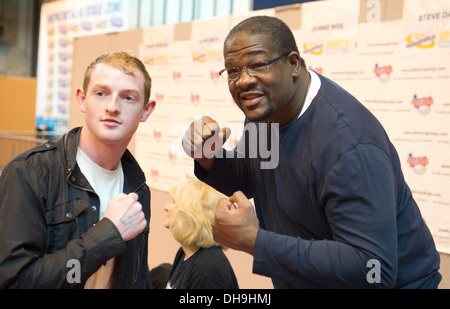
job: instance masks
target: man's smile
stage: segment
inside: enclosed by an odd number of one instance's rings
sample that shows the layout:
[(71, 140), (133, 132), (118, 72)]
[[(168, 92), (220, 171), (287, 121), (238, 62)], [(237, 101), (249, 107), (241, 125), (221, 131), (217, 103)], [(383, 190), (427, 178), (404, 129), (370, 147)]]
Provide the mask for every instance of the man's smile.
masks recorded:
[(262, 91), (245, 91), (247, 92), (242, 92), (239, 97), (241, 102), (243, 106), (249, 109), (253, 109), (257, 107), (257, 106), (262, 100), (265, 96), (265, 93)]

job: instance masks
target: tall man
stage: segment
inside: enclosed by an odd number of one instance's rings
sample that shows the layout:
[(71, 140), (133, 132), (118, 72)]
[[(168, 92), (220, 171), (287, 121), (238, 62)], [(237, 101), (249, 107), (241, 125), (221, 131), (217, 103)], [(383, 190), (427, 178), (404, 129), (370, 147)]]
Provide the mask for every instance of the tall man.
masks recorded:
[(145, 122), (155, 108), (155, 102), (150, 99), (151, 79), (142, 62), (137, 58), (125, 52), (112, 52), (98, 57), (86, 70), (83, 87), (77, 90), (76, 96), (81, 110), (85, 115), (85, 126), (71, 130), (60, 139), (32, 149), (14, 158), (5, 168), (0, 179), (0, 288), (143, 288), (147, 286), (148, 267), (147, 262), (148, 238), (150, 214), (150, 192), (143, 173), (127, 147), (140, 122)]
[[(400, 288), (436, 288), (441, 278), (439, 271), (439, 256), (430, 233), (421, 216), (419, 209), (403, 176), (397, 153), (380, 123), (365, 107), (346, 91), (327, 78), (307, 69), (300, 55), (291, 31), (281, 20), (273, 17), (259, 16), (244, 20), (232, 29), (224, 43), (225, 68), (221, 73), (228, 81), (230, 93), (246, 117), (245, 122), (257, 130), (257, 134), (250, 134), (250, 138), (258, 139), (259, 143), (273, 134), (265, 132), (268, 128), (279, 129), (277, 139), (269, 146), (278, 148), (279, 157), (271, 167), (262, 168), (263, 156), (248, 156), (254, 143), (250, 143), (242, 155), (237, 147), (232, 154), (219, 147), (229, 135), (229, 129), (220, 127), (214, 120), (206, 116), (193, 122), (183, 138), (183, 147), (186, 153), (195, 159), (195, 173), (197, 177), (231, 197), (220, 202), (213, 222), (214, 238), (227, 246), (253, 255), (253, 273), (271, 277), (275, 288), (364, 288), (377, 287)], [(250, 202), (249, 198), (254, 198), (256, 214)]]

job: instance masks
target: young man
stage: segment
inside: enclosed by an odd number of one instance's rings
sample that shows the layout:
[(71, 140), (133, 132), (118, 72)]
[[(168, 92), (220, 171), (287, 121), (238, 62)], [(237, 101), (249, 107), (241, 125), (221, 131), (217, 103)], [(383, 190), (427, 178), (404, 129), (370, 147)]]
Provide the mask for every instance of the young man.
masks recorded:
[[(279, 158), (271, 168), (261, 168), (262, 159), (223, 152), (218, 146), (230, 135), (227, 128), (220, 128), (214, 120), (206, 116), (193, 122), (183, 138), (183, 146), (187, 154), (195, 158), (195, 172), (197, 177), (231, 197), (219, 203), (213, 223), (215, 240), (227, 246), (254, 255), (253, 272), (271, 277), (275, 288), (436, 288), (441, 278), (439, 271), (439, 255), (430, 232), (422, 219), (419, 209), (403, 176), (398, 156), (382, 126), (372, 114), (350, 94), (329, 79), (306, 69), (290, 29), (281, 21), (272, 17), (257, 16), (245, 20), (232, 29), (224, 44), (225, 69), (221, 73), (228, 81), (230, 93), (246, 117), (246, 124), (252, 124), (258, 135), (249, 135), (261, 142), (261, 137), (271, 135), (263, 132), (271, 124), (274, 130), (279, 126), (278, 137), (270, 146), (278, 148)], [(256, 215), (248, 199), (254, 198)]]
[(150, 100), (151, 78), (140, 60), (126, 52), (112, 52), (99, 57), (87, 67), (83, 88), (77, 90), (76, 96), (81, 110), (85, 115), (85, 126), (71, 130), (60, 139), (32, 149), (14, 158), (5, 168), (0, 179), (1, 196), (0, 202), (0, 288), (143, 288), (147, 286), (147, 256), (150, 213), (150, 192), (143, 173), (127, 147), (140, 122), (145, 122), (155, 108), (155, 102)]

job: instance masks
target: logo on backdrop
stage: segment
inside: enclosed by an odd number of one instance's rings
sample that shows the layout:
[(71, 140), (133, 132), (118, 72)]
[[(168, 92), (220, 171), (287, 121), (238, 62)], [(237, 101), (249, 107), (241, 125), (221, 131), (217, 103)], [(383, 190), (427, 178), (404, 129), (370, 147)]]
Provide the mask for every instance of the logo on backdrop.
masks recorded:
[(319, 55), (323, 54), (324, 50), (324, 45), (323, 43), (307, 42), (303, 44), (303, 53), (306, 54)]
[(373, 71), (378, 79), (382, 82), (385, 83), (389, 81), (390, 79), (391, 74), (393, 71), (392, 65), (380, 66), (377, 64), (375, 64), (375, 67)]
[(177, 161), (177, 153), (171, 150), (169, 150), (168, 154), (168, 158), (170, 162), (174, 162), (173, 163)]
[(196, 93), (191, 93), (191, 103), (196, 106), (199, 104), (200, 100), (200, 94)]
[(220, 71), (214, 70), (210, 70), (210, 75), (211, 81), (215, 83), (219, 82), (221, 78), (219, 72)]
[(157, 92), (155, 95), (155, 99), (158, 103), (159, 104), (160, 104), (164, 101), (165, 97), (165, 95), (166, 94), (162, 93)]
[(111, 17), (110, 18), (110, 24), (115, 27), (118, 28), (120, 28), (124, 26), (124, 22), (123, 18), (115, 16)]
[(159, 170), (155, 169), (152, 168), (150, 171), (151, 176), (154, 177), (158, 177), (160, 173)]
[(407, 46), (406, 44), (407, 49), (408, 48), (414, 48), (427, 49), (432, 48), (436, 45), (435, 38), (436, 40), (436, 35), (415, 34), (411, 34), (406, 37)]
[(150, 171), (150, 176), (151, 183), (150, 181), (150, 186), (156, 186), (156, 185), (158, 182), (160, 174), (160, 171), (157, 169), (151, 168)]
[(408, 157), (407, 162), (416, 174), (420, 175), (426, 172), (426, 167), (429, 163), (427, 156), (419, 156), (415, 157), (411, 152)]
[(179, 82), (181, 80), (182, 74), (180, 71), (173, 71), (172, 75), (174, 82)]
[(206, 53), (196, 52), (195, 51), (192, 55), (192, 59), (194, 63), (195, 62), (203, 63), (207, 60), (207, 56)]
[(144, 64), (148, 66), (154, 66), (156, 61), (155, 57), (146, 56), (148, 57), (144, 57), (143, 60)]
[(153, 132), (153, 137), (155, 141), (160, 141), (162, 137), (162, 131), (156, 130), (156, 128)]
[[(450, 47), (450, 31), (444, 31), (439, 34), (439, 47), (442, 48), (446, 48)], [(449, 15), (450, 17), (450, 12)]]
[(415, 109), (422, 115), (426, 115), (430, 113), (431, 111), (431, 106), (434, 102), (432, 96), (419, 98), (415, 93), (412, 100), (412, 102), (411, 102)]

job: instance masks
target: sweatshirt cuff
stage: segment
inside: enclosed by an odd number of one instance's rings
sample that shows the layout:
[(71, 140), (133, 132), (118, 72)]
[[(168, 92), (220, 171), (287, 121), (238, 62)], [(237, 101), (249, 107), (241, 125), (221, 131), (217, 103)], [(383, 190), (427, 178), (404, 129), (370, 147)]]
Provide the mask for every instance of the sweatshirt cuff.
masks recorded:
[(259, 227), (257, 234), (256, 240), (255, 241), (253, 265), (253, 273), (260, 275), (264, 275), (264, 245), (266, 241), (268, 234), (268, 232), (260, 228)]

